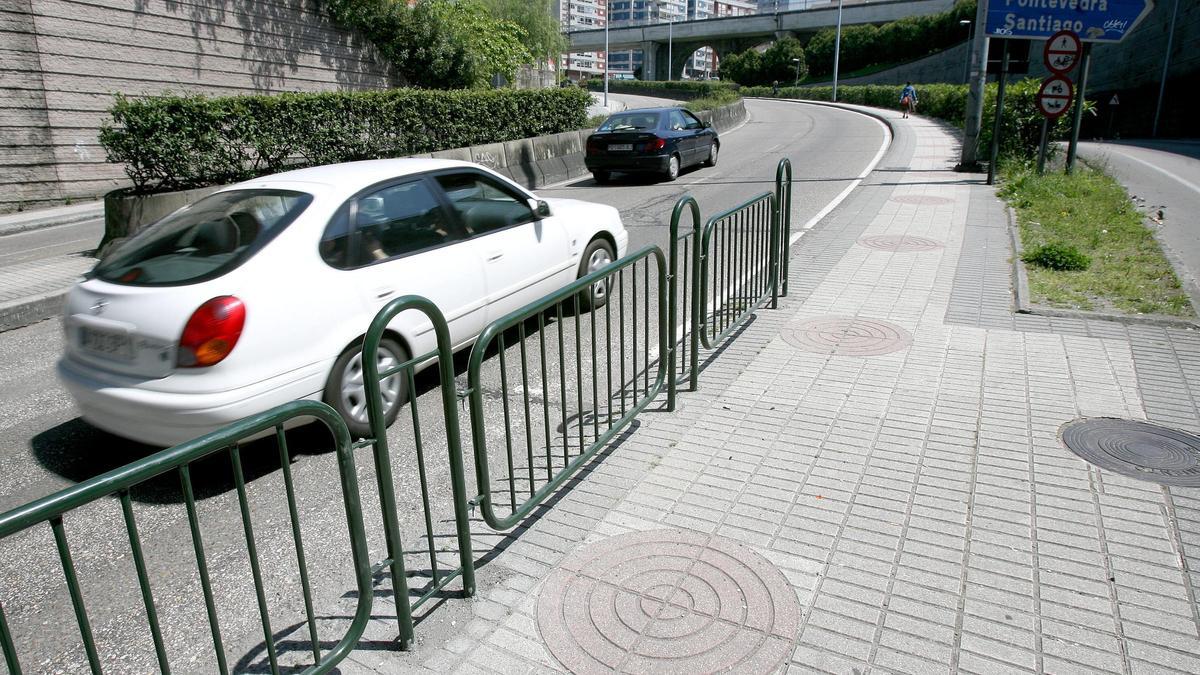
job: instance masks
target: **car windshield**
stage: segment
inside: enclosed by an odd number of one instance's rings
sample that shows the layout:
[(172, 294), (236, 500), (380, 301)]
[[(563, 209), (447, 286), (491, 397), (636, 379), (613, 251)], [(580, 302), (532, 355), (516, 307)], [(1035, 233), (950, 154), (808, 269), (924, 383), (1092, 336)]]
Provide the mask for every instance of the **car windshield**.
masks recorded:
[(119, 284), (141, 286), (174, 285), (198, 282), (219, 276), (238, 266), (293, 221), (312, 202), (312, 196), (306, 193), (282, 190), (249, 189), (222, 192), (211, 195), (168, 216), (139, 232), (93, 270), (91, 277)]
[(639, 114), (629, 114), (615, 115), (607, 120), (599, 127), (598, 131), (618, 131), (652, 129), (657, 128), (659, 117), (657, 113), (641, 113)]

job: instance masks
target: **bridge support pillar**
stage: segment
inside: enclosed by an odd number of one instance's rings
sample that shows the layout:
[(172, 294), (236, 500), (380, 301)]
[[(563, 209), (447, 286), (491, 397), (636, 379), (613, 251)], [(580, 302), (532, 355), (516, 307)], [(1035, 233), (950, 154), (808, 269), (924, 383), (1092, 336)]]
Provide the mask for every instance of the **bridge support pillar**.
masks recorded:
[(657, 56), (657, 43), (649, 41), (641, 43), (642, 59), (642, 67), (643, 79), (648, 80), (654, 80), (665, 79), (665, 70), (662, 77), (659, 76), (660, 64), (660, 60)]

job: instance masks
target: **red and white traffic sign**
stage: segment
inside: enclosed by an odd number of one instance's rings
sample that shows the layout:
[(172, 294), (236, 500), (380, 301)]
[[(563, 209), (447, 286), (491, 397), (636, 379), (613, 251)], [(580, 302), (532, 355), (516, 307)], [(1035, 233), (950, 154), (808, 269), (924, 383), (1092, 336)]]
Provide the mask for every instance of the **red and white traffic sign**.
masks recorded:
[(1043, 81), (1036, 98), (1038, 109), (1045, 116), (1052, 119), (1061, 116), (1070, 108), (1073, 98), (1073, 84), (1070, 79), (1062, 75), (1052, 75)]
[(1073, 69), (1080, 58), (1082, 51), (1082, 43), (1079, 37), (1075, 32), (1068, 30), (1062, 30), (1051, 36), (1046, 42), (1044, 48), (1044, 64), (1051, 72), (1060, 75), (1064, 75)]

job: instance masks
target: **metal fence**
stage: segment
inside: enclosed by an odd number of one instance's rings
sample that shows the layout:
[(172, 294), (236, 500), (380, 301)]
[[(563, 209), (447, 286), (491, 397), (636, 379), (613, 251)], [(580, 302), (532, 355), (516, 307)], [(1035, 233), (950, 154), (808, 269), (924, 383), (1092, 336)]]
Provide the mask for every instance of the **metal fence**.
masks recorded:
[(711, 349), (735, 330), (756, 310), (768, 302), (773, 309), (778, 304), (778, 261), (780, 249), (779, 213), (773, 193), (764, 193), (738, 206), (710, 218), (706, 223), (701, 235), (698, 277), (700, 312), (695, 313), (694, 346), (696, 336), (706, 349)]
[[(311, 401), (294, 402), (84, 482), (0, 516), (0, 540), (47, 522), (53, 533), (89, 665), (100, 673), (100, 663), (66, 536), (63, 514), (114, 494), (120, 500), (147, 621), (160, 669), (167, 673), (169, 663), (129, 495), (129, 488), (171, 470), (179, 473), (218, 671), (228, 671), (188, 465), (227, 449), (231, 461), (269, 665), (274, 673), (280, 671), (248, 503), (238, 441), (275, 428), (313, 659), (305, 672), (328, 672), (360, 640), (373, 604), (372, 574), (386, 569), (391, 575), (401, 649), (410, 649), (414, 636), (413, 612), (459, 578), (464, 596), (475, 594), (475, 573), (469, 516), (474, 505), (490, 528), (504, 531), (517, 525), (626, 428), (666, 390), (665, 410), (674, 410), (679, 380), (695, 391), (701, 371), (701, 349), (714, 350), (757, 310), (787, 293), (792, 169), (786, 158), (777, 167), (775, 189), (703, 221), (698, 203), (689, 195), (678, 200), (671, 215), (668, 254), (653, 245), (641, 249), (489, 324), (477, 340), (468, 358), (467, 383), (477, 496), (468, 500), (451, 337), (443, 314), (430, 300), (415, 296), (398, 297), (379, 311), (364, 336), (362, 361), (371, 437), (351, 444), (347, 427), (329, 406)], [(313, 417), (333, 432), (357, 590), (355, 613), (347, 631), (330, 650), (321, 651), (283, 425), (299, 417)], [(415, 464), (402, 475), (417, 474), (424, 549), (403, 547), (381, 382), (398, 377), (406, 384)], [(417, 397), (417, 371), (434, 364), (444, 424), (452, 519), (438, 523), (454, 532), (438, 534), (432, 512), (428, 461)], [(407, 311), (422, 312), (431, 323), (437, 342), (435, 349), (379, 370), (378, 351), (395, 317)], [(387, 557), (371, 566), (352, 452), (371, 447)], [(20, 672), (17, 650), (0, 604), (0, 648), (11, 673)], [(405, 555), (428, 557), (428, 581), (413, 591)], [(455, 538), (457, 550), (441, 550), (438, 539)], [(456, 553), (457, 565), (440, 562), (438, 553)]]
[[(247, 493), (240, 441), (274, 429), (284, 482), (313, 663), (304, 672), (325, 673), (334, 668), (357, 644), (369, 619), (372, 601), (370, 575), (354, 460), (349, 433), (342, 419), (324, 403), (298, 400), (241, 421), (193, 441), (157, 453), (0, 515), (0, 543), (12, 536), (46, 524), (51, 529), (88, 665), (93, 673), (101, 673), (101, 660), (67, 533), (67, 521), (76, 510), (115, 495), (119, 501), (146, 620), (159, 670), (167, 674), (171, 667), (132, 502), (130, 490), (172, 470), (179, 476), (216, 667), (221, 674), (229, 671), (205, 545), (190, 467), (198, 461), (226, 451), (230, 460), (265, 647), (271, 672), (281, 672), (276, 646)], [(312, 418), (324, 424), (333, 435), (357, 592), (356, 609), (350, 626), (331, 649), (321, 650), (290, 463), (291, 457), (283, 425), (298, 418)], [(18, 650), (3, 610), (0, 605), (0, 643), (9, 672), (22, 673)]]
[[(367, 331), (363, 347), (364, 382), (372, 437), (355, 445), (372, 445), (388, 556), (373, 567), (390, 569), (399, 630), (400, 649), (410, 649), (414, 635), (413, 612), (457, 578), (462, 577), (463, 596), (474, 595), (475, 581), (454, 374), (453, 348), (447, 323), (440, 309), (425, 297), (409, 295), (394, 299), (378, 312)], [(420, 589), (416, 600), (411, 600), (399, 521), (381, 383), (391, 377), (403, 377), (410, 397), (416, 394), (415, 374), (418, 366), (436, 359), (444, 421), (459, 565), (449, 570), (439, 570), (436, 540), (419, 409), (414, 400), (409, 406), (411, 416), (427, 554), (430, 567), (429, 581)], [(436, 338), (436, 349), (416, 356), (379, 372), (378, 356), (380, 344), (388, 330), (388, 324), (398, 315), (409, 310), (423, 312), (431, 322)]]
[[(666, 261), (661, 250), (650, 245), (488, 325), (472, 349), (468, 370), (469, 398), (478, 496), (474, 499), (486, 524), (501, 531), (515, 526), (658, 397), (669, 376), (664, 356), (668, 350)], [(495, 349), (499, 384), (490, 387), (485, 381), (485, 359)], [(503, 463), (489, 454), (488, 436), (503, 435)], [(502, 485), (493, 489), (492, 470), (502, 471)], [(485, 391), (496, 391), (491, 407), (485, 404)], [(502, 514), (496, 503), (508, 506)]]

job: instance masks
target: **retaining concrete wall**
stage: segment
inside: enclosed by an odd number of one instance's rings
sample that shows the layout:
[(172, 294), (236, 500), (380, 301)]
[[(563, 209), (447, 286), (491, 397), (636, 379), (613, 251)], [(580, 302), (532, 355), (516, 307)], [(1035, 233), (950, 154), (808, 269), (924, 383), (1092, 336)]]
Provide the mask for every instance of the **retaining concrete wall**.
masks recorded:
[(133, 96), (161, 95), (164, 91), (218, 95), (279, 92), (386, 88), (394, 84), (390, 69), (361, 38), (335, 27), (319, 10), (315, 0), (189, 0), (8, 0), (0, 5), (0, 139), (0, 213), (99, 195), (129, 183), (119, 165), (107, 164), (97, 136), (114, 91)]

